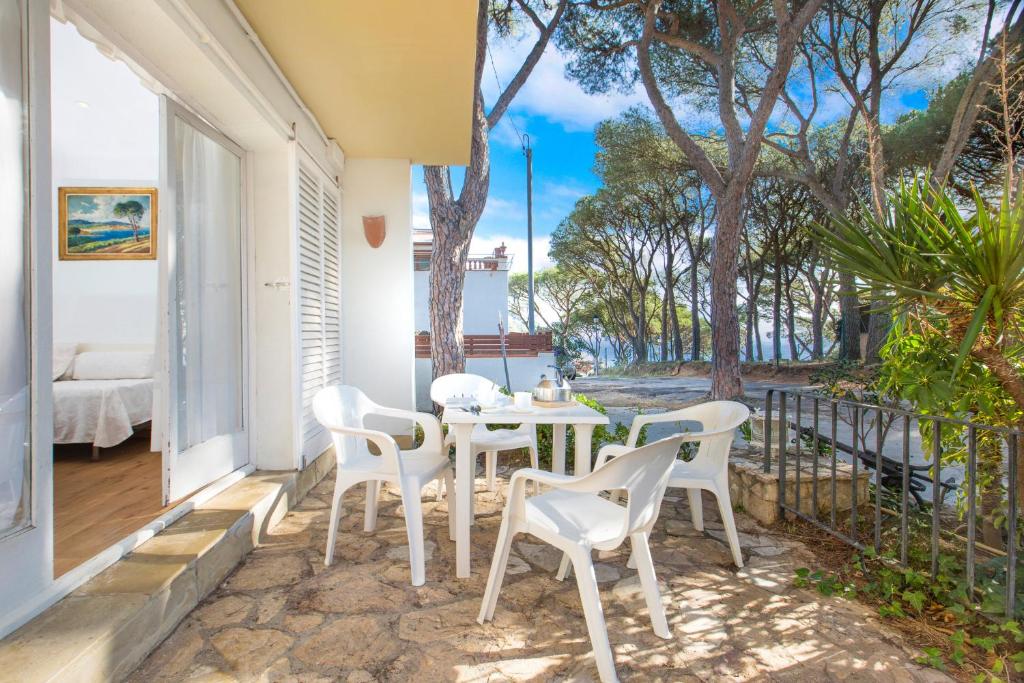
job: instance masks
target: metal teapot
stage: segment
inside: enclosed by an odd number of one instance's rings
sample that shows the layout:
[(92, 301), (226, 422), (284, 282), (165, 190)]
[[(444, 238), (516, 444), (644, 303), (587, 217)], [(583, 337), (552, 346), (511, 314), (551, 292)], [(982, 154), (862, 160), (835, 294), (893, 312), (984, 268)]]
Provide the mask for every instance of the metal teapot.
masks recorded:
[(564, 378), (561, 369), (554, 365), (548, 366), (554, 369), (556, 373), (556, 380), (552, 381), (542, 374), (541, 379), (537, 386), (533, 389), (532, 393), (535, 400), (545, 402), (570, 402), (572, 399), (572, 393), (570, 385)]

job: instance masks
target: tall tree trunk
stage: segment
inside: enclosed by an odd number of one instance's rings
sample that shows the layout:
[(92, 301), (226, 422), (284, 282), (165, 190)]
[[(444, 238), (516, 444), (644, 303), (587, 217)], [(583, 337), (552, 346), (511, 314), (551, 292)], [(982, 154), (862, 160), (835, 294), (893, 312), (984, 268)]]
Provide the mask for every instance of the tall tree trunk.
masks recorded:
[[(875, 311), (869, 315), (868, 336), (865, 357), (865, 362), (871, 364), (881, 363), (880, 352), (885, 342), (891, 327), (891, 320), (890, 316), (887, 312)], [(873, 302), (879, 302), (881, 299), (873, 294), (872, 297)]]
[(660, 360), (663, 362), (668, 360), (668, 342), (669, 336), (668, 332), (669, 322), (668, 318), (669, 316), (668, 309), (669, 297), (667, 288), (665, 294), (662, 298), (661, 314), (660, 353)]
[(799, 350), (797, 344), (795, 318), (795, 304), (792, 297), (791, 281), (787, 281), (785, 287), (786, 313), (786, 323), (788, 344), (790, 353), (790, 361), (797, 361), (799, 358)]
[(699, 285), (696, 261), (691, 265), (690, 286), (691, 348), (691, 360), (696, 361), (701, 359), (701, 329), (699, 309)]
[(464, 272), (468, 254), (469, 239), (461, 239), (457, 230), (442, 229), (438, 231), (439, 224), (435, 223), (434, 236), (434, 248), (431, 254), (430, 289), (430, 308), (432, 375), (434, 379), (445, 375), (464, 372), (465, 365), (463, 335), (463, 317), (462, 313)]
[(669, 290), (670, 302), (670, 315), (673, 344), (673, 356), (675, 361), (682, 361), (684, 355), (678, 310), (675, 298), (675, 288), (674, 286)]
[(466, 261), (473, 234), (487, 200), (490, 173), (488, 135), (490, 129), (496, 126), (540, 59), (560, 21), (567, 5), (566, 0), (559, 0), (548, 23), (541, 27), (536, 41), (514, 76), (497, 98), (490, 112), (485, 112), (481, 83), (488, 47), (490, 0), (478, 0), (473, 94), (472, 131), (469, 164), (466, 168), (460, 193), (457, 199), (452, 188), (450, 169), (445, 166), (424, 166), (424, 177), (429, 203), (429, 212), (433, 235), (430, 281), (430, 308), (432, 375), (436, 378), (445, 374), (462, 372), (464, 368), (464, 346), (462, 320), (462, 303)]
[(842, 360), (855, 361), (860, 359), (860, 326), (861, 314), (859, 301), (856, 291), (856, 285), (853, 275), (841, 270), (839, 275), (840, 285), (840, 307), (841, 325), (840, 356)]
[(721, 200), (717, 203), (718, 221), (711, 261), (711, 321), (712, 341), (711, 396), (714, 400), (739, 398), (743, 396), (743, 388), (739, 358), (739, 342), (740, 336), (737, 306), (738, 255), (742, 230), (741, 219), (744, 184), (731, 184)]
[(781, 338), (782, 322), (781, 318), (782, 300), (782, 277), (780, 260), (777, 250), (776, 252), (773, 267), (773, 292), (772, 315), (772, 360), (777, 366), (781, 359)]
[(822, 293), (820, 287), (814, 289), (811, 311), (812, 351), (812, 360), (821, 360), (824, 356), (824, 341), (823, 337), (824, 313), (824, 305)]
[(749, 363), (754, 360), (754, 344), (753, 340), (754, 334), (754, 326), (755, 304), (752, 294), (749, 298), (746, 313), (746, 326), (745, 345), (746, 357)]
[(757, 359), (760, 363), (764, 361), (764, 353), (760, 325), (760, 316), (756, 315), (755, 314), (754, 318), (755, 346), (756, 344)]

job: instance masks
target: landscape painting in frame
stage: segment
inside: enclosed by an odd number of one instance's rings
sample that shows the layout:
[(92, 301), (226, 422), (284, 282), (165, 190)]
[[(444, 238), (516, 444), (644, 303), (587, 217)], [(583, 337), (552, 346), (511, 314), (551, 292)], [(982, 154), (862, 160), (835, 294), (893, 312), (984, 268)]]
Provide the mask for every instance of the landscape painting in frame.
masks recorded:
[(59, 192), (59, 260), (154, 260), (157, 255), (157, 190), (152, 188), (99, 187), (60, 187)]

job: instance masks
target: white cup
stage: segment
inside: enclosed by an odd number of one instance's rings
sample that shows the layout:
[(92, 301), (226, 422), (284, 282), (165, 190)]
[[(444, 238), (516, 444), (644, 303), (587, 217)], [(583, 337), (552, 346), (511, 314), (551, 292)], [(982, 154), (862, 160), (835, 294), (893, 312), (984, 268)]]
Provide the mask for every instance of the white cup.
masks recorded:
[(517, 411), (527, 411), (531, 409), (532, 405), (532, 396), (531, 392), (514, 392), (514, 406)]

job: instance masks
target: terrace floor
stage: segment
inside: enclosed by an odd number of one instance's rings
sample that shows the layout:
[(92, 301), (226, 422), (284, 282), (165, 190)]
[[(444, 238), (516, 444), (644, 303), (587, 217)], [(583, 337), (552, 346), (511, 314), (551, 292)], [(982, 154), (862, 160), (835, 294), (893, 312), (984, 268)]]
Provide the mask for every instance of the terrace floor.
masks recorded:
[[(447, 539), (446, 503), (424, 497), (428, 553), (426, 585), (410, 587), (404, 523), (395, 492), (382, 491), (377, 532), (362, 532), (362, 490), (349, 494), (333, 567), (323, 567), (323, 555), (334, 474), (324, 479), (218, 589), (212, 593), (132, 675), (132, 681), (375, 681), (596, 680), (597, 676), (574, 579), (555, 581), (558, 552), (525, 535), (517, 538), (494, 622), (483, 627), (475, 622), (501, 515), (503, 489), (489, 495), (477, 479), (477, 520), (473, 537), (473, 578), (455, 579), (454, 544)], [(651, 544), (674, 638), (665, 642), (652, 633), (635, 572), (626, 567), (626, 552), (602, 554), (596, 568), (619, 677), (629, 681), (744, 680), (814, 680), (929, 681), (948, 680), (942, 673), (916, 665), (898, 634), (878, 624), (867, 607), (792, 587), (793, 570), (810, 561), (802, 545), (772, 536), (741, 514), (738, 518), (748, 568), (736, 571), (721, 535), (712, 499), (705, 499), (706, 533), (693, 531), (684, 495), (670, 490)]]

